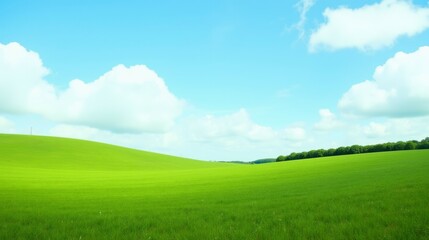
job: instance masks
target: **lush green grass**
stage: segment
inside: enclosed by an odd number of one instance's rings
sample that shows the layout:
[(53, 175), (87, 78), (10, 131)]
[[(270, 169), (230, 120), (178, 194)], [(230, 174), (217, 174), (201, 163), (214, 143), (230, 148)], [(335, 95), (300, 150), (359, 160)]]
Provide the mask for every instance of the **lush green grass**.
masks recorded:
[(429, 150), (391, 152), (326, 158), (256, 165), (203, 162), (122, 148), (98, 143), (56, 138), (4, 135), (0, 135), (0, 239), (429, 239)]

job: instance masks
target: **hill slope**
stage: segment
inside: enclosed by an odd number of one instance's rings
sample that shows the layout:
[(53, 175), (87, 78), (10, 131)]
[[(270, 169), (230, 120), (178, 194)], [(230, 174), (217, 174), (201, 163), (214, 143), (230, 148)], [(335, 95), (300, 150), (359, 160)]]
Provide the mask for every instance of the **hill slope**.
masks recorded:
[(125, 148), (112, 145), (94, 142), (62, 138), (33, 136), (19, 135), (6, 135), (0, 134), (0, 144), (4, 158), (2, 162), (7, 162), (12, 165), (17, 166), (36, 166), (40, 168), (63, 169), (96, 170), (144, 170), (148, 171), (174, 169), (188, 169), (204, 167), (208, 167), (213, 164), (206, 162), (171, 156)]
[(257, 165), (210, 163), (145, 152), (97, 143), (67, 139), (24, 136), (0, 135), (0, 239), (213, 239), (428, 239), (429, 232), (429, 151), (425, 150), (357, 155)]

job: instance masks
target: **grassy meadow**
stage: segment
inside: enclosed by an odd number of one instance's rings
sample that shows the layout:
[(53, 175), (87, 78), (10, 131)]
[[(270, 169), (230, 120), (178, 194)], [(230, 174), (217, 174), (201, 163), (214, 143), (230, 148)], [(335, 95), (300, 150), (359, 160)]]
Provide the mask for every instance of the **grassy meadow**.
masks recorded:
[(429, 239), (429, 150), (402, 151), (362, 154), (265, 164), (240, 164), (207, 162), (175, 157), (86, 141), (47, 137), (8, 135), (0, 135), (0, 239), (221, 239)]

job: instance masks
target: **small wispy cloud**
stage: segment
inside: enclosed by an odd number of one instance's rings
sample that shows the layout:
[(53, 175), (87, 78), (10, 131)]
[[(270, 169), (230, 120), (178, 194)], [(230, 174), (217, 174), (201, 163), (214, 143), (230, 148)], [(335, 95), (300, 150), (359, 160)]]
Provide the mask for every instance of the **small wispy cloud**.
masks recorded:
[(307, 18), (307, 14), (308, 12), (312, 7), (315, 4), (316, 0), (299, 0), (295, 5), (295, 7), (298, 11), (300, 16), (300, 20), (295, 24), (293, 26), (299, 33), (299, 38), (302, 39), (305, 35), (305, 25)]

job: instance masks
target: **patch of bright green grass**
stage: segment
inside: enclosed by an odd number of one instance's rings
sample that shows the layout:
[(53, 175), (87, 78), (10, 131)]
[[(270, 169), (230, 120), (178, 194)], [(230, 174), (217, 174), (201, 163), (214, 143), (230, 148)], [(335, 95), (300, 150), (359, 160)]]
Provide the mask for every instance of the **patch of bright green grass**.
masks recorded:
[(66, 139), (30, 136), (0, 135), (0, 239), (429, 239), (429, 150), (389, 152), (335, 157), (257, 165), (204, 162), (123, 148), (99, 143)]

